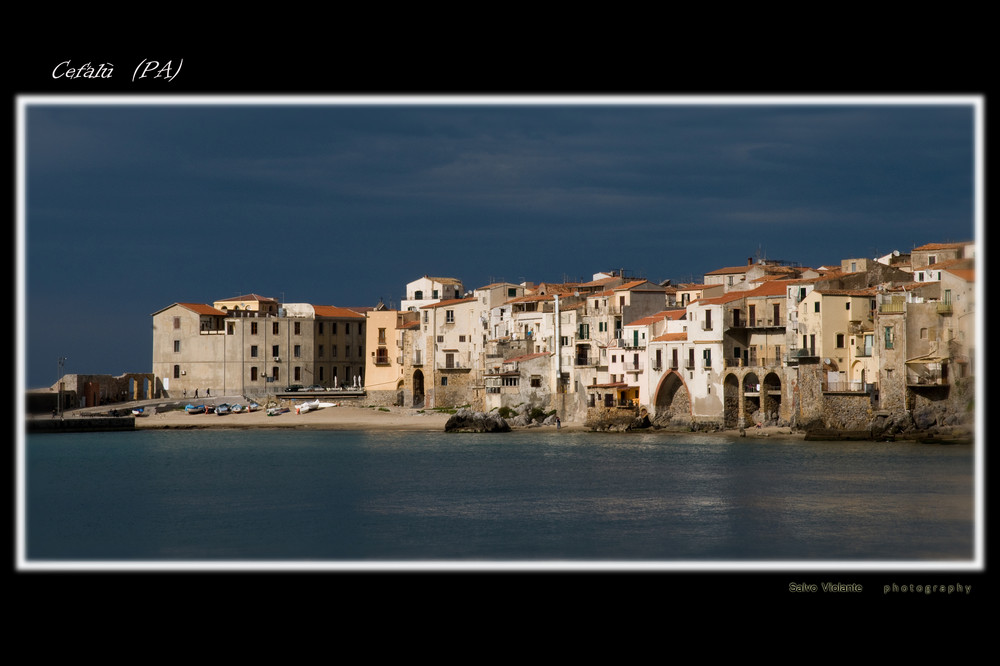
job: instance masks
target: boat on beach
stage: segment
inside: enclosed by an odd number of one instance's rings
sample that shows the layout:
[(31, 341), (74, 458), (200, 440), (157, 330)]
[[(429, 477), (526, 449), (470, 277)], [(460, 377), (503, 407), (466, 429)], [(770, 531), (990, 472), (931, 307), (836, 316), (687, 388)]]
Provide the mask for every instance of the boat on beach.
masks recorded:
[(144, 408), (142, 407), (136, 407), (131, 410), (132, 415), (138, 417), (143, 416), (144, 414)]
[(256, 402), (250, 402), (246, 409), (246, 411), (250, 412), (254, 412), (260, 410), (261, 406)]
[(214, 410), (217, 415), (228, 415), (231, 411), (230, 405), (227, 403), (222, 403), (217, 405)]
[(281, 414), (287, 413), (291, 410), (286, 407), (272, 407), (267, 409), (266, 414), (268, 416), (277, 416)]
[(230, 406), (230, 413), (236, 414), (244, 412), (247, 409), (242, 405), (237, 403)]
[(183, 409), (189, 414), (200, 414), (206, 411), (205, 404), (197, 405), (189, 404)]

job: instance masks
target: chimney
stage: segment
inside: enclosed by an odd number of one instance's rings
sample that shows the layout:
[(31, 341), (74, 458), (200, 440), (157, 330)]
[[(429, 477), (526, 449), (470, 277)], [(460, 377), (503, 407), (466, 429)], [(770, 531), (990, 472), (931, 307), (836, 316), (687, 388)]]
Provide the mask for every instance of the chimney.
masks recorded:
[(747, 264), (748, 266), (752, 266), (752, 257), (748, 257)]

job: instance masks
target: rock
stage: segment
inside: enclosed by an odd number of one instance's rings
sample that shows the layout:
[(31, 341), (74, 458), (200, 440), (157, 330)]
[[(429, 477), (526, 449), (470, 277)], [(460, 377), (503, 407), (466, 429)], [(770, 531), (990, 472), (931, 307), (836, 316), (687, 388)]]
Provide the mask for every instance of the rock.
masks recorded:
[(508, 422), (495, 413), (474, 412), (467, 409), (461, 409), (449, 418), (445, 425), (445, 432), (510, 432), (511, 428)]

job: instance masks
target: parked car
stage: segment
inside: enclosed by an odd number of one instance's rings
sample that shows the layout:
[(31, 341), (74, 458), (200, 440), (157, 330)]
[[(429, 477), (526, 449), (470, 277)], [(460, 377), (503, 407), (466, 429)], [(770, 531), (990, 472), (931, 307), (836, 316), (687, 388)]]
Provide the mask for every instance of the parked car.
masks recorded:
[(326, 388), (320, 385), (313, 385), (307, 388), (307, 390), (313, 392), (320, 391), (324, 391), (327, 389)]
[(285, 392), (295, 392), (303, 390), (304, 387), (301, 385), (295, 384), (297, 385), (291, 385), (285, 388)]

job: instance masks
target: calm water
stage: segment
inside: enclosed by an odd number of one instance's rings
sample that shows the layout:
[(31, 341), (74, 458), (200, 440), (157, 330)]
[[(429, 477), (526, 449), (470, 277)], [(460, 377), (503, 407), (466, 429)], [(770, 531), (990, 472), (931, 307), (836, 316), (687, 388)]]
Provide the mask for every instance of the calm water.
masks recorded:
[(29, 435), (26, 440), (26, 552), (28, 561), (447, 561), (968, 561), (974, 556), (974, 446), (855, 442), (788, 442), (655, 433), (614, 435), (549, 430), (495, 435), (468, 435), (414, 432), (142, 431), (127, 433)]

